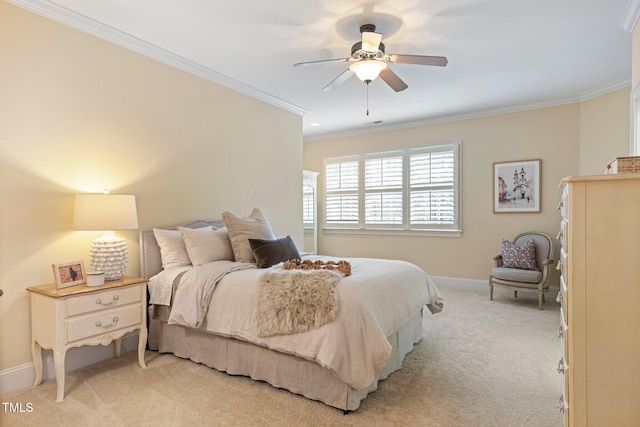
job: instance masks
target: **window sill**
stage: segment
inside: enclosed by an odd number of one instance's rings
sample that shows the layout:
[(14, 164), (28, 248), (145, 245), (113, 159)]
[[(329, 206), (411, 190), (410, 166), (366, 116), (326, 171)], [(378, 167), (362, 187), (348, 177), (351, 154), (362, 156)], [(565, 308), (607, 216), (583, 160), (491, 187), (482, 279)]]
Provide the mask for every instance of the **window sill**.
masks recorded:
[(331, 234), (340, 235), (378, 235), (401, 236), (411, 236), (434, 237), (461, 237), (462, 233), (462, 230), (404, 230), (382, 229), (360, 229), (338, 228), (323, 228), (321, 233), (329, 235)]

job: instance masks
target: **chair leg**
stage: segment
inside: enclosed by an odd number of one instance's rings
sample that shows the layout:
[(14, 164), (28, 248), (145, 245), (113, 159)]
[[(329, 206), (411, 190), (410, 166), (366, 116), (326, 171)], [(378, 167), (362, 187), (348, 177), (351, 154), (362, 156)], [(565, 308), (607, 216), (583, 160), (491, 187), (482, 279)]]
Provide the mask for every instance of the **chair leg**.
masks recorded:
[(493, 300), (493, 284), (491, 280), (491, 277), (490, 279), (489, 285), (490, 287), (490, 300)]
[(540, 293), (539, 296), (539, 310), (542, 310), (542, 306), (544, 298), (544, 294), (542, 293)]

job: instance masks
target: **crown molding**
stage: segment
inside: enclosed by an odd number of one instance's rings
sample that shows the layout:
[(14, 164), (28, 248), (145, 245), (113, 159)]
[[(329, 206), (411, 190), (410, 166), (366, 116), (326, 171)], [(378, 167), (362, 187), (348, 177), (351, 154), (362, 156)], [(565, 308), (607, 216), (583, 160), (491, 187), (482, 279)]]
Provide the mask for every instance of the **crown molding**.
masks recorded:
[(619, 90), (626, 88), (630, 90), (632, 81), (630, 76), (615, 82), (602, 86), (595, 88), (591, 90), (578, 95), (579, 102), (581, 102), (604, 95)]
[(620, 25), (625, 31), (629, 32), (633, 32), (636, 24), (640, 16), (640, 0), (629, 0), (628, 4), (622, 19)]
[(58, 22), (127, 49), (143, 55), (220, 85), (231, 89), (301, 116), (305, 115), (309, 112), (303, 108), (280, 99), (258, 89), (180, 56), (131, 35), (64, 7), (45, 0), (4, 0), (17, 6)]

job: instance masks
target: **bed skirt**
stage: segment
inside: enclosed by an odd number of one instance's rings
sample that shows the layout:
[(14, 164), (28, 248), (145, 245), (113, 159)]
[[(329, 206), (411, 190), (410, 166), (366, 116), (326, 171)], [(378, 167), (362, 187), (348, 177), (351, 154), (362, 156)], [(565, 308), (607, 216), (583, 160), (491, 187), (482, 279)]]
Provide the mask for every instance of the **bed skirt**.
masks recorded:
[(363, 389), (354, 389), (343, 381), (332, 371), (321, 366), (317, 363), (236, 339), (216, 335), (156, 320), (151, 320), (149, 334), (149, 348), (163, 353), (171, 353), (182, 358), (186, 358), (232, 375), (241, 375), (266, 382), (272, 385), (343, 410), (356, 410), (366, 396), (377, 389), (378, 382), (400, 368), (405, 357), (422, 337), (422, 310), (388, 338), (392, 348), (391, 358), (369, 386)]

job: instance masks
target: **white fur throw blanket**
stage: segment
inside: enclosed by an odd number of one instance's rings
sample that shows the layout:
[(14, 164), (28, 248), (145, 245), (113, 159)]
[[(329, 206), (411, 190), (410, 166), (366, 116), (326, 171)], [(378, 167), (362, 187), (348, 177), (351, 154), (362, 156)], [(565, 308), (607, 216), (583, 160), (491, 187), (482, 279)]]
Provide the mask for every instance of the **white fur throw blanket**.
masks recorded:
[(325, 270), (284, 270), (276, 268), (265, 272), (258, 279), (256, 299), (253, 316), (253, 323), (257, 337), (266, 337), (304, 332), (321, 326), (334, 320), (339, 310), (339, 299), (335, 287), (343, 276), (340, 272)]

